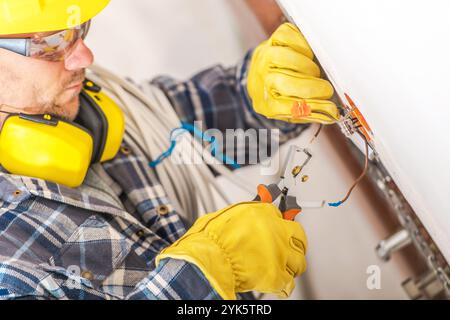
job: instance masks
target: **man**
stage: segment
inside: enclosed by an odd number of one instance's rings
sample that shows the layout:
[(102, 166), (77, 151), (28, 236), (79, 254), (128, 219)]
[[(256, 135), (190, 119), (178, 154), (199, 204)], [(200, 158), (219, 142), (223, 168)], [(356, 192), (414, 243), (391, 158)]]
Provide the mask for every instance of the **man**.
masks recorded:
[[(92, 164), (79, 185), (64, 182), (66, 177), (44, 179), (53, 173), (39, 168), (40, 158), (7, 157), (20, 141), (23, 152), (27, 152), (27, 141), (17, 135), (7, 135), (13, 130), (53, 130), (61, 133), (59, 143), (70, 151), (73, 146), (64, 144), (66, 140), (78, 142), (69, 132), (84, 138), (73, 121), (80, 116), (80, 94), (86, 68), (93, 62), (93, 55), (83, 42), (89, 27), (89, 21), (107, 5), (110, 0), (64, 0), (33, 1), (3, 0), (0, 12), (0, 97), (2, 130), (0, 142), (2, 171), (0, 178), (0, 298), (7, 299), (235, 299), (239, 293), (254, 291), (288, 296), (294, 288), (294, 278), (304, 272), (307, 244), (304, 232), (299, 223), (283, 220), (279, 210), (271, 204), (252, 202), (236, 204), (201, 218), (187, 232), (179, 216), (172, 206), (139, 146), (126, 135), (119, 152), (110, 159)], [(299, 31), (292, 25), (284, 24), (272, 37), (247, 56), (240, 67), (229, 69), (218, 67), (204, 71), (185, 83), (166, 78), (155, 79), (154, 83), (163, 90), (182, 119), (192, 122), (202, 113), (208, 129), (281, 127), (285, 140), (301, 132), (303, 127), (278, 120), (295, 123), (318, 122), (328, 124), (339, 118), (336, 106), (328, 100), (334, 92), (329, 82), (320, 79), (320, 71), (313, 61), (312, 51)], [(54, 161), (56, 171), (65, 166), (52, 158), (61, 152), (55, 149), (55, 155), (46, 154), (45, 161)], [(55, 135), (50, 134), (40, 141), (44, 150)], [(75, 30), (70, 15), (74, 9), (79, 15)], [(99, 147), (92, 143), (93, 153)]]

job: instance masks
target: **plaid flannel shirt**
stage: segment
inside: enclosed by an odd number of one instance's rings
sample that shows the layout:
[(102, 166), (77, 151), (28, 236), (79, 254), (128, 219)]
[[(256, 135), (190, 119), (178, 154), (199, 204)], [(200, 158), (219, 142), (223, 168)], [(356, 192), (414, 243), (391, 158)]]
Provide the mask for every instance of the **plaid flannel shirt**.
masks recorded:
[[(181, 218), (173, 208), (155, 173), (148, 165), (150, 159), (146, 158), (139, 146), (126, 136), (120, 152), (111, 162), (91, 166), (84, 183), (78, 188), (70, 188), (47, 181), (9, 174), (3, 170), (0, 174), (0, 299), (221, 299), (197, 267), (184, 261), (169, 259), (163, 261), (155, 269), (155, 258), (161, 250), (172, 243), (186, 232)], [(228, 69), (217, 66), (202, 72), (185, 82), (178, 82), (168, 77), (160, 77), (152, 81), (166, 93), (180, 117), (186, 121), (202, 120), (210, 128), (279, 128), (285, 133), (284, 140), (299, 134), (303, 127), (278, 123), (264, 119), (253, 111), (245, 89), (249, 54), (240, 66)]]

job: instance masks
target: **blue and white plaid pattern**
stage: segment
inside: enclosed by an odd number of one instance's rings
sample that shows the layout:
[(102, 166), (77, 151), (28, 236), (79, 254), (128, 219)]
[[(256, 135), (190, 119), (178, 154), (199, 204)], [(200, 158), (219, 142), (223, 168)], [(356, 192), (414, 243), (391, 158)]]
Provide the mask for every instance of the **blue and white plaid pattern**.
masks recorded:
[[(184, 224), (173, 208), (155, 173), (148, 166), (149, 160), (129, 137), (125, 137), (123, 145), (132, 152), (119, 152), (115, 159), (104, 164), (92, 166), (83, 185), (74, 189), (42, 180), (0, 173), (0, 299), (221, 299), (195, 265), (180, 261), (168, 259), (155, 268), (155, 258), (158, 253), (185, 233)], [(203, 72), (186, 82), (177, 82), (167, 77), (161, 77), (152, 81), (165, 91), (179, 114), (186, 121), (203, 120), (210, 129), (280, 127), (281, 123), (266, 120), (254, 113), (245, 90), (246, 73), (249, 55), (241, 67), (226, 69), (218, 66)], [(300, 133), (304, 127), (281, 124), (285, 139)], [(160, 214), (162, 208), (169, 210), (168, 214)]]

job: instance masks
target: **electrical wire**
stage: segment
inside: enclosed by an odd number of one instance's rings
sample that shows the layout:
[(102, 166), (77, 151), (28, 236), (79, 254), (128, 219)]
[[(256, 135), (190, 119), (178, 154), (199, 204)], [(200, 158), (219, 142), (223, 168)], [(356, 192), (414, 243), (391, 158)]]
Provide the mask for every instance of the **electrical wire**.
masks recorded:
[[(348, 191), (343, 199), (337, 202), (327, 204), (331, 207), (338, 207), (345, 203), (350, 197), (352, 193), (356, 187), (365, 176), (367, 174), (369, 163), (369, 143), (365, 135), (358, 130), (356, 131), (362, 138), (365, 142), (365, 161), (364, 168), (361, 174), (354, 182)], [(317, 130), (313, 136), (309, 143), (311, 145), (319, 136), (323, 129), (324, 125), (320, 124)], [(348, 119), (351, 113), (354, 108), (340, 120), (335, 123), (342, 123), (346, 119)], [(351, 121), (354, 123), (358, 123), (358, 119), (355, 118)], [(357, 129), (362, 126), (360, 125), (355, 127)]]
[[(327, 204), (331, 207), (338, 207), (345, 203), (350, 197), (355, 188), (366, 175), (368, 171), (369, 163), (369, 142), (364, 134), (361, 133), (359, 129), (363, 127), (359, 122), (359, 118), (352, 118), (353, 113), (356, 109), (356, 106), (352, 106), (340, 120), (334, 122), (334, 124), (338, 124), (338, 125), (342, 126), (344, 122), (350, 118), (356, 130), (354, 131), (361, 136), (365, 143), (365, 161), (364, 168), (360, 176), (355, 180), (353, 184), (348, 191), (343, 199), (337, 202)], [(320, 125), (317, 131), (309, 143), (311, 144), (317, 139), (323, 129), (323, 125)]]
[(369, 163), (369, 143), (367, 139), (364, 135), (360, 133), (361, 137), (364, 139), (365, 143), (365, 161), (364, 168), (361, 174), (355, 181), (343, 199), (335, 203), (329, 203), (329, 206), (333, 207), (337, 207), (341, 205), (347, 201), (350, 197), (353, 191), (360, 182), (366, 175), (368, 171)]
[[(182, 160), (177, 163), (173, 161), (163, 161), (154, 168), (163, 188), (175, 207), (188, 224), (193, 224), (202, 213), (218, 211), (224, 202), (232, 203), (212, 173), (211, 168), (244, 191), (253, 194), (253, 184), (242, 177), (238, 178), (233, 172), (224, 165), (218, 163), (217, 158), (205, 151), (203, 144), (187, 132), (177, 135), (176, 149), (173, 155), (181, 159), (187, 155), (191, 156), (189, 160), (198, 159), (202, 161), (188, 163)], [(94, 64), (90, 69), (97, 83), (112, 94), (122, 107), (124, 112), (126, 124), (126, 132), (136, 144), (140, 146), (147, 158), (156, 159), (170, 148), (172, 142), (169, 138), (174, 129), (182, 127), (182, 123), (164, 92), (149, 83), (145, 83), (140, 87)], [(355, 188), (367, 173), (369, 160), (369, 143), (364, 135), (362, 136), (366, 144), (366, 156), (364, 170), (341, 201), (328, 204), (334, 207), (339, 206), (347, 201)], [(311, 145), (319, 136), (325, 126), (321, 124), (310, 141)], [(350, 117), (353, 108), (340, 120), (335, 123), (341, 123)], [(214, 198), (215, 193), (220, 199)]]
[(324, 126), (323, 124), (319, 124), (318, 129), (310, 141), (309, 144), (312, 144), (318, 137), (322, 131), (322, 130)]
[[(177, 134), (176, 145), (171, 161), (163, 161), (154, 168), (162, 186), (174, 206), (189, 226), (203, 213), (218, 211), (223, 206), (223, 202), (232, 203), (216, 180), (211, 168), (243, 190), (251, 194), (255, 192), (252, 188), (253, 184), (240, 177), (239, 178), (228, 168), (224, 164), (219, 164), (217, 158), (205, 151), (202, 141), (194, 138), (189, 132)], [(148, 83), (146, 83), (139, 87), (99, 66), (95, 65), (90, 68), (90, 77), (110, 94), (121, 106), (125, 115), (126, 133), (136, 145), (140, 148), (147, 159), (156, 159), (171, 147), (170, 135), (174, 128), (181, 128), (182, 124), (171, 103), (161, 89)], [(183, 161), (187, 155), (190, 161)]]

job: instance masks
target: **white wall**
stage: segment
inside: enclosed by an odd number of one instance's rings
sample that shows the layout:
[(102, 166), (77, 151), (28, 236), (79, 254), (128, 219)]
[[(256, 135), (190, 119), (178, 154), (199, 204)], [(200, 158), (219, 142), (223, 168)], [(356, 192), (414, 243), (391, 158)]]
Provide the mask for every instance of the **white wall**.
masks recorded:
[(229, 2), (221, 0), (112, 0), (111, 4), (93, 21), (92, 28), (87, 41), (96, 54), (96, 63), (103, 65), (122, 75), (130, 77), (138, 81), (150, 78), (163, 73), (178, 77), (185, 78), (202, 69), (218, 63), (229, 65), (234, 64), (243, 57), (248, 46), (239, 36), (239, 27), (234, 18)]
[[(344, 102), (344, 92), (352, 98), (370, 125), (374, 135), (373, 142), (381, 160), (446, 259), (450, 263), (450, 221), (448, 197), (450, 186), (450, 149), (449, 110), (450, 91), (448, 85), (448, 75), (450, 71), (450, 43), (447, 39), (450, 28), (449, 12), (450, 2), (446, 0), (425, 1), (415, 0), (373, 0), (369, 1), (349, 0), (336, 1), (332, 0), (281, 0), (296, 22), (301, 25), (306, 36), (333, 82)], [(338, 21), (330, 27), (329, 22)]]

